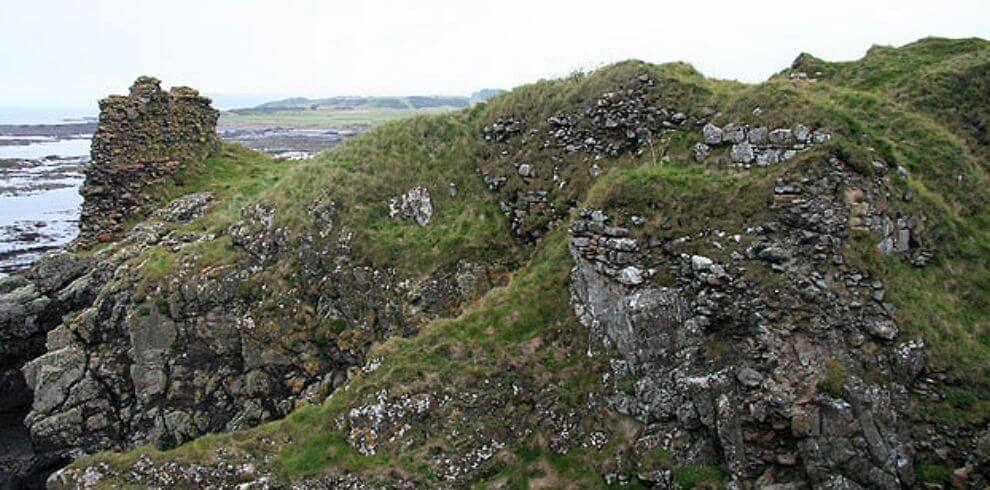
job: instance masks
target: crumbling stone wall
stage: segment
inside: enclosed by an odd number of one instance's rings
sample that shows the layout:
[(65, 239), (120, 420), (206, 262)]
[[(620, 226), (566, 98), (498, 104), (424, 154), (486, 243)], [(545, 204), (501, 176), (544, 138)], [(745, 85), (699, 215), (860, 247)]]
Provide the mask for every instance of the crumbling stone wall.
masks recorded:
[(77, 242), (84, 245), (97, 241), (109, 241), (126, 220), (142, 211), (150, 189), (179, 173), (190, 165), (207, 157), (217, 146), (216, 124), (220, 113), (211, 107), (209, 99), (189, 87), (176, 87), (167, 92), (161, 89), (160, 81), (152, 77), (142, 76), (135, 81), (127, 96), (110, 96), (100, 101), (99, 125), (92, 141), (91, 164), (86, 173), (86, 180), (80, 192), (85, 197), (80, 220), (80, 236)]

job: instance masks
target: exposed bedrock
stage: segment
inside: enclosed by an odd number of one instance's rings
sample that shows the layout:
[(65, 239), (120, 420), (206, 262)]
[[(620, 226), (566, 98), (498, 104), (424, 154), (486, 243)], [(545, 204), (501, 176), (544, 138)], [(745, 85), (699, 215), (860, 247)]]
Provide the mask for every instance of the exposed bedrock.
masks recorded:
[[(820, 488), (898, 488), (914, 484), (913, 449), (907, 417), (907, 389), (924, 368), (921, 342), (902, 338), (883, 298), (883, 283), (843, 261), (842, 245), (848, 234), (850, 207), (844, 191), (870, 185), (846, 174), (836, 160), (824, 166), (797, 168), (786, 180), (806, 183), (789, 198), (778, 203), (765, 223), (751, 223), (741, 230), (711, 230), (701, 235), (670, 241), (633, 239), (629, 229), (612, 225), (607, 213), (586, 211), (571, 226), (571, 252), (576, 263), (571, 282), (574, 311), (591, 330), (589, 353), (610, 358), (614, 377), (633, 379), (633, 393), (616, 392), (610, 406), (647, 424), (642, 445), (670, 451), (681, 465), (721, 460), (735, 484), (811, 483)], [(742, 243), (724, 261), (683, 251), (688, 242), (705, 249), (714, 241)], [(744, 271), (769, 266), (773, 286), (753, 280)], [(667, 276), (662, 286), (652, 279)], [(671, 477), (658, 474), (658, 483)]]
[(65, 453), (58, 451), (34, 450), (24, 421), (33, 401), (33, 396), (20, 370), (24, 363), (44, 353), (46, 333), (74, 312), (92, 302), (96, 295), (102, 274), (92, 268), (90, 262), (70, 254), (58, 253), (44, 256), (20, 275), (0, 278), (0, 486), (36, 486), (43, 482), (43, 476), (64, 462)]
[[(99, 254), (104, 267), (114, 272), (90, 307), (48, 333), (45, 353), (24, 365), (24, 375), (35, 396), (27, 420), (36, 448), (67, 451), (74, 455), (104, 450), (124, 450), (151, 443), (161, 448), (173, 447), (207, 433), (244, 429), (284, 416), (302, 404), (317, 403), (345, 381), (365, 362), (364, 355), (372, 344), (394, 335), (411, 335), (432, 318), (450, 315), (500, 282), (503, 264), (461, 262), (423, 277), (405, 277), (390, 269), (377, 269), (352, 262), (349, 230), (334, 226), (334, 202), (324, 198), (310, 207), (311, 227), (293, 244), (279, 226), (276, 206), (265, 204), (249, 205), (226, 233), (242, 258), (232, 265), (201, 268), (194, 254), (170, 267), (167, 280), (151, 285), (143, 274), (140, 259), (153, 246), (179, 251), (218, 239), (215, 235), (170, 226), (200, 216), (211, 200), (208, 195), (190, 194), (153, 213), (156, 219), (137, 225)], [(284, 291), (268, 292), (261, 287), (270, 270), (284, 267), (297, 271)]]

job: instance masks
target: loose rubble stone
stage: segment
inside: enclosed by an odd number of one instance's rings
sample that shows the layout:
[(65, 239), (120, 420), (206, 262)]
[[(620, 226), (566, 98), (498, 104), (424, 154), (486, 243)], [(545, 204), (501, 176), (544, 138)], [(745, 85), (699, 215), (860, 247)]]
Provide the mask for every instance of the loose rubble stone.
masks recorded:
[(707, 271), (711, 270), (714, 263), (711, 258), (697, 255), (691, 256), (691, 263), (693, 271)]

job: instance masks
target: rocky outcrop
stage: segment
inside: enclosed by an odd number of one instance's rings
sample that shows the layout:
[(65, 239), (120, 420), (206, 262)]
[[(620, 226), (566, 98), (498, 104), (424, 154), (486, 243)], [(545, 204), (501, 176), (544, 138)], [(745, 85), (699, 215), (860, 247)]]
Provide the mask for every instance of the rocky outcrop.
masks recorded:
[(45, 255), (20, 275), (0, 278), (0, 487), (27, 485), (35, 485), (49, 472), (64, 462), (66, 454), (61, 451), (35, 450), (23, 421), (32, 404), (33, 395), (21, 372), (22, 365), (45, 352), (45, 338), (48, 331), (60, 323), (62, 319), (93, 301), (102, 273), (91, 269), (90, 262), (65, 252)]
[[(616, 410), (636, 417), (648, 427), (638, 445), (669, 451), (680, 465), (722, 460), (732, 485), (800, 485), (806, 483), (823, 488), (899, 488), (914, 484), (913, 449), (907, 417), (907, 390), (924, 368), (921, 342), (903, 338), (890, 315), (893, 306), (884, 302), (884, 285), (866, 271), (845, 264), (842, 245), (849, 233), (846, 190), (867, 184), (845, 172), (840, 162), (793, 170), (778, 187), (791, 186), (795, 198), (777, 204), (765, 223), (749, 223), (741, 230), (709, 230), (699, 235), (668, 240), (653, 237), (629, 238), (629, 230), (612, 225), (603, 211), (585, 212), (572, 225), (571, 253), (575, 261), (571, 282), (574, 312), (591, 331), (589, 353), (610, 358), (614, 380), (632, 379), (632, 392), (617, 390), (608, 402)], [(625, 280), (628, 270), (662, 272), (666, 283), (658, 285), (645, 273), (642, 281)], [(746, 272), (765, 267), (774, 278), (766, 284)], [(704, 249), (717, 253), (722, 260), (701, 254)], [(653, 475), (661, 485), (670, 474)]]
[[(336, 203), (324, 197), (308, 207), (310, 226), (291, 242), (280, 223), (277, 206), (264, 202), (243, 207), (240, 219), (225, 231), (233, 248), (242, 254), (234, 265), (201, 268), (195, 250), (219, 239), (217, 234), (191, 230), (181, 225), (202, 215), (212, 200), (208, 194), (193, 194), (179, 198), (151, 214), (153, 218), (131, 229), (100, 253), (101, 267), (116, 271), (90, 307), (47, 334), (46, 352), (23, 366), (24, 375), (35, 396), (27, 422), (36, 448), (64, 451), (74, 455), (104, 450), (123, 450), (150, 443), (166, 449), (208, 433), (244, 429), (282, 417), (301, 405), (319, 402), (356, 372), (371, 344), (394, 335), (411, 335), (430, 319), (451, 314), (498, 283), (496, 264), (462, 262), (418, 279), (352, 262), (350, 242), (353, 232), (335, 224)], [(165, 281), (149, 281), (145, 269), (151, 267), (157, 250), (166, 250), (184, 258), (170, 265)], [(271, 268), (296, 270), (278, 290), (267, 290)]]
[(155, 211), (152, 216), (159, 218), (164, 221), (175, 223), (185, 223), (202, 216), (213, 199), (212, 193), (206, 192), (201, 192), (187, 195), (174, 200), (164, 207)]
[(140, 76), (131, 87), (128, 96), (111, 96), (100, 101), (99, 125), (92, 139), (91, 163), (86, 172), (86, 180), (80, 191), (85, 198), (81, 213), (79, 244), (86, 244), (95, 241), (109, 241), (113, 235), (121, 230), (124, 222), (142, 212), (148, 191), (169, 179), (178, 177), (184, 169), (208, 156), (217, 145), (216, 125), (220, 113), (210, 106), (210, 100), (187, 87), (175, 87), (168, 92), (162, 91), (158, 79)]

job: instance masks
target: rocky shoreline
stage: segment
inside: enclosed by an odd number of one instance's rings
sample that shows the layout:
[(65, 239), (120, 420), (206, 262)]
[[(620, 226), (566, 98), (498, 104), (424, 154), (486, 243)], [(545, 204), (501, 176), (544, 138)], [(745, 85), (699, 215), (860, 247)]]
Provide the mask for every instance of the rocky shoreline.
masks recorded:
[(347, 128), (341, 129), (335, 128), (311, 129), (252, 127), (239, 126), (235, 127), (219, 126), (218, 133), (223, 141), (238, 143), (250, 148), (281, 158), (294, 159), (303, 159), (308, 158), (320, 152), (328, 150), (347, 139), (358, 135), (364, 132), (366, 128)]
[[(78, 235), (79, 206), (83, 199), (77, 192), (83, 182), (83, 174), (90, 161), (88, 148), (67, 154), (55, 154), (32, 157), (0, 158), (0, 202), (8, 209), (9, 219), (0, 221), (0, 273), (11, 273), (22, 269), (47, 252), (61, 249)], [(364, 132), (365, 128), (345, 128), (305, 129), (237, 126), (217, 128), (217, 133), (223, 141), (237, 143), (280, 158), (305, 159)], [(96, 122), (31, 125), (0, 125), (0, 147), (21, 155), (34, 155), (37, 146), (54, 143), (88, 141), (96, 129)], [(60, 203), (55, 210), (52, 203)]]
[[(58, 139), (66, 139), (83, 135), (90, 135), (94, 133), (97, 126), (97, 122), (86, 122), (82, 123), (48, 124), (26, 124), (22, 125), (10, 124), (0, 124), (0, 136), (7, 136), (13, 138), (19, 137), (23, 138), (30, 137), (42, 137)], [(3, 139), (0, 139), (0, 147), (6, 144)]]
[[(4, 147), (25, 151), (12, 153), (19, 158), (0, 158), (0, 272), (9, 272), (22, 267), (37, 259), (42, 253), (63, 247), (77, 235), (78, 207), (82, 200), (77, 191), (83, 180), (83, 173), (90, 159), (86, 154), (55, 154), (37, 157), (30, 157), (37, 149), (31, 145), (18, 146), (8, 145)], [(88, 144), (88, 139), (76, 137), (60, 140), (53, 136), (42, 144), (52, 146), (57, 150), (77, 153)], [(17, 140), (0, 140), (1, 144)]]

